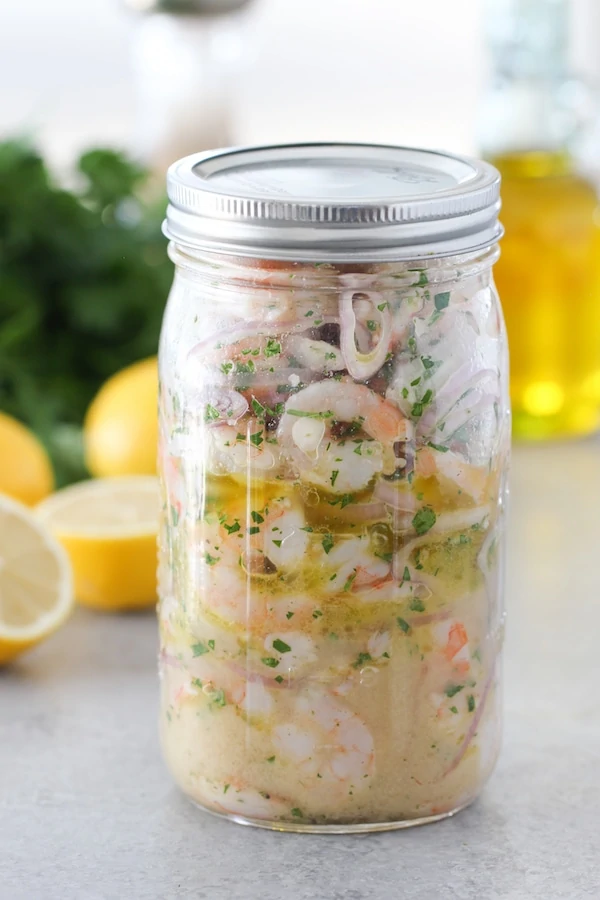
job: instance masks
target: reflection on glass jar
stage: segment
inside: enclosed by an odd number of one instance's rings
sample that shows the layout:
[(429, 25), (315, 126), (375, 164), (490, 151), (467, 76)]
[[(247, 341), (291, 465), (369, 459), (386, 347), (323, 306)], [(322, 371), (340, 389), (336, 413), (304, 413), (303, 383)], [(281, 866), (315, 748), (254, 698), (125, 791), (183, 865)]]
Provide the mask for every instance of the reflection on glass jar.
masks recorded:
[[(442, 818), (472, 801), (493, 769), (500, 730), (499, 654), (501, 646), (503, 514), (509, 435), (505, 334), (490, 269), (497, 255), (494, 238), (482, 249), (422, 258), (423, 240), (391, 261), (345, 260), (307, 260), (316, 250), (295, 245), (275, 259), (266, 255), (232, 255), (182, 242), (182, 219), (173, 205), (168, 224), (177, 271), (163, 326), (160, 360), (160, 462), (164, 504), (160, 546), (162, 737), (167, 763), (181, 788), (203, 807), (244, 822), (298, 830), (368, 830)], [(303, 166), (315, 164), (310, 150), (299, 148)], [(455, 158), (431, 155), (430, 167)], [(270, 162), (290, 148), (274, 148)], [(357, 148), (335, 148), (342, 157)], [(491, 167), (482, 170), (495, 183)]]

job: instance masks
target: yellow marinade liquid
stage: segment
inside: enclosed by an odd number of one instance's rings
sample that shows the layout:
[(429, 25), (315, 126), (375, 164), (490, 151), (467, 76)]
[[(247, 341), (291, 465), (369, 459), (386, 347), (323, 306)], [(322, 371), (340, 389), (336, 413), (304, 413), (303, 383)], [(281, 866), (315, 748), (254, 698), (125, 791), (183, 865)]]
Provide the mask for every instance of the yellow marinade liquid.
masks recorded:
[(600, 214), (596, 191), (590, 182), (573, 172), (569, 156), (563, 153), (529, 152), (503, 155), (493, 159), (503, 178), (502, 220), (506, 230), (501, 257), (495, 268), (495, 276), (506, 317), (511, 358), (511, 388), (514, 416), (514, 432), (517, 437), (532, 439), (557, 438), (582, 435), (595, 431), (600, 426)]

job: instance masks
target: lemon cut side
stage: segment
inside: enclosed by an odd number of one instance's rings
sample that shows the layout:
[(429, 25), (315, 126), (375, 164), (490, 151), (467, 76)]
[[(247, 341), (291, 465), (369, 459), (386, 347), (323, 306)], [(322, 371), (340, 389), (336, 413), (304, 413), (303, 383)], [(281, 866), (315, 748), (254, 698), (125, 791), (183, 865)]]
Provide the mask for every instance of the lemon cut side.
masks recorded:
[(68, 553), (74, 573), (75, 596), (81, 604), (95, 609), (111, 611), (134, 609), (154, 605), (156, 601), (157, 538), (159, 510), (158, 480), (152, 476), (127, 476), (116, 478), (94, 479), (70, 486), (54, 494), (37, 507), (37, 512), (41, 521), (46, 524)]
[(60, 544), (28, 508), (0, 494), (0, 664), (6, 663), (42, 641), (56, 630), (68, 618), (73, 606), (73, 588), (71, 570), (67, 554)]

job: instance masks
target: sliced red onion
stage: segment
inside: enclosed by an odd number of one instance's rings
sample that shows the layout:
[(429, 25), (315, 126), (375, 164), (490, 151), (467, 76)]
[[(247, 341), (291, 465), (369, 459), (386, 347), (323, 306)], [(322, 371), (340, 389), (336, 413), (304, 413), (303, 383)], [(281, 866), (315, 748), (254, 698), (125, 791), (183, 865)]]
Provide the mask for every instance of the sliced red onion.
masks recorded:
[(460, 747), (450, 766), (443, 772), (441, 778), (445, 778), (456, 769), (464, 757), (478, 728), (484, 712), (487, 699), (494, 680), (496, 666), (494, 662), (492, 667), (481, 696), (470, 726)]
[(370, 352), (364, 353), (357, 349), (356, 342), (356, 332), (357, 322), (353, 305), (355, 291), (346, 291), (341, 294), (340, 301), (340, 347), (348, 371), (355, 380), (364, 381), (373, 375), (381, 368), (385, 361), (390, 347), (392, 332), (392, 319), (387, 303), (381, 311), (375, 305), (373, 316), (379, 318), (381, 328), (377, 344)]
[(198, 391), (196, 395), (205, 424), (210, 427), (221, 425), (225, 423), (233, 425), (248, 411), (249, 405), (245, 397), (238, 392), (208, 385), (205, 389)]
[(384, 503), (390, 506), (395, 510), (400, 512), (413, 513), (416, 511), (417, 503), (415, 495), (412, 493), (398, 491), (394, 484), (381, 478), (377, 483), (374, 490), (374, 495)]

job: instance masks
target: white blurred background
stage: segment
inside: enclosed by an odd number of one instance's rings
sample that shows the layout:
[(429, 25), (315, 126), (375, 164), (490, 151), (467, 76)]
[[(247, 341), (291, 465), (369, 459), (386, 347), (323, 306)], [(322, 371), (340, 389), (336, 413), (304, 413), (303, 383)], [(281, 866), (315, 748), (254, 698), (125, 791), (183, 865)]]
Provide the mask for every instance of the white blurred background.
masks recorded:
[[(465, 152), (476, 151), (476, 115), (485, 69), (481, 24), (484, 0), (256, 0), (245, 22), (244, 41), (250, 58), (247, 70), (235, 86), (233, 136), (236, 143), (294, 139), (361, 139), (438, 146)], [(96, 144), (130, 146), (134, 111), (134, 93), (131, 76), (131, 44), (140, 19), (117, 0), (0, 0), (0, 136), (26, 132), (34, 135), (56, 161), (67, 161), (76, 150)], [(591, 79), (600, 73), (595, 47), (600, 39), (600, 3), (596, 0), (573, 0), (572, 64)]]

